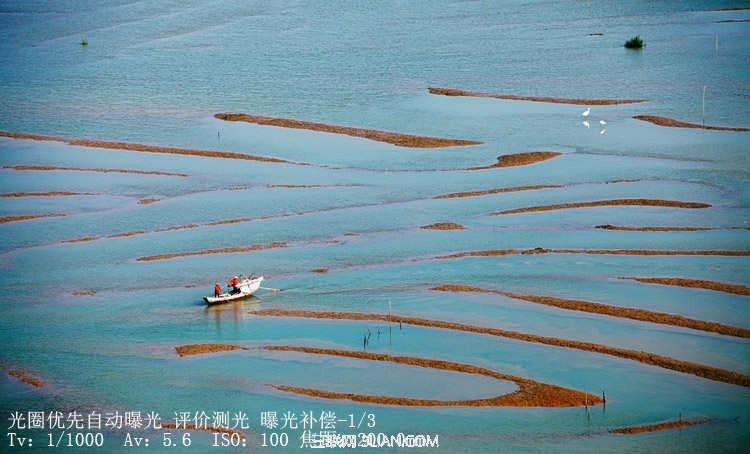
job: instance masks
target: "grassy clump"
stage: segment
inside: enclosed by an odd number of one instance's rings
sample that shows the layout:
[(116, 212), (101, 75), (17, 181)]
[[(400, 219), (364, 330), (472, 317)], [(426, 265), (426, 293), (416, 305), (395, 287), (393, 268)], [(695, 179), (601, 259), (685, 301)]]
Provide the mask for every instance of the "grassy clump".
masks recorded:
[(88, 44), (88, 40), (86, 39), (81, 39), (81, 45), (83, 46), (87, 46)]
[(638, 36), (636, 36), (625, 42), (625, 47), (628, 48), (634, 48), (639, 49), (643, 47), (644, 47), (644, 43), (642, 39)]

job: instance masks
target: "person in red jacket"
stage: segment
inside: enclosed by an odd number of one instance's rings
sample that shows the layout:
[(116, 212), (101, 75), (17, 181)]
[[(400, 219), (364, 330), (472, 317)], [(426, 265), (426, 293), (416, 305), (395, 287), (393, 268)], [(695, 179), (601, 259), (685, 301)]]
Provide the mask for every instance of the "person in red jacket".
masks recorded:
[(239, 280), (237, 276), (233, 277), (228, 283), (232, 288), (231, 293), (238, 293), (240, 292), (239, 287)]
[(222, 292), (222, 290), (220, 284), (217, 282), (215, 285), (214, 292), (215, 290), (215, 297), (218, 297)]

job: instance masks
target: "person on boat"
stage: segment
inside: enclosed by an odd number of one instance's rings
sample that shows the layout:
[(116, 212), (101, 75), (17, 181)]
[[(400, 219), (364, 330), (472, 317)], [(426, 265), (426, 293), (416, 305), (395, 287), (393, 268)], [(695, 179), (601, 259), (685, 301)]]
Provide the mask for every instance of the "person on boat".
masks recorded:
[(238, 293), (240, 292), (239, 285), (239, 280), (237, 276), (236, 276), (230, 280), (229, 284), (232, 288), (231, 293)]
[(220, 284), (217, 282), (215, 285), (214, 291), (215, 293), (215, 297), (219, 297), (222, 292), (222, 290)]

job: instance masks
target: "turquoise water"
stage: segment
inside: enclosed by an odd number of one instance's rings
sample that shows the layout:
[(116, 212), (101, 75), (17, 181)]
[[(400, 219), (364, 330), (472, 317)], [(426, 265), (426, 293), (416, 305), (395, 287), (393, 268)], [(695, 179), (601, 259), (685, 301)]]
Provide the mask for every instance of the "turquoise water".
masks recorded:
[[(176, 2), (110, 1), (0, 2), (0, 131), (245, 153), (308, 164), (282, 164), (68, 146), (59, 142), (0, 138), (0, 193), (70, 191), (80, 196), (0, 197), (0, 217), (59, 214), (63, 216), (0, 223), (0, 364), (5, 372), (20, 368), (48, 383), (39, 389), (0, 373), (0, 410), (10, 433), (13, 412), (155, 412), (170, 423), (178, 412), (247, 414), (246, 445), (216, 451), (298, 452), (303, 431), (263, 427), (261, 415), (336, 412), (338, 434), (438, 435), (441, 452), (740, 452), (750, 441), (750, 392), (745, 388), (605, 355), (478, 334), (383, 322), (261, 317), (254, 310), (273, 308), (380, 313), (449, 321), (644, 351), (749, 375), (750, 349), (746, 339), (548, 307), (495, 294), (437, 292), (429, 288), (448, 283), (640, 308), (749, 328), (748, 296), (636, 282), (622, 277), (678, 277), (750, 285), (748, 257), (555, 254), (438, 258), (459, 252), (504, 249), (748, 250), (750, 211), (749, 133), (661, 128), (631, 118), (650, 113), (701, 124), (715, 125), (750, 128), (750, 14), (748, 2), (700, 1), (668, 2), (561, 1), (487, 2)], [(369, 334), (367, 351), (464, 363), (608, 397), (606, 406), (563, 408), (405, 407), (313, 398), (279, 391), (268, 384), (324, 389), (337, 392), (448, 400), (478, 399), (513, 392), (515, 383), (477, 375), (332, 356), (262, 350), (269, 344), (361, 351)], [(423, 135), (479, 140), (482, 146), (412, 149), (345, 136), (216, 120), (217, 112), (240, 112)], [(505, 94), (592, 98), (645, 98), (647, 103), (591, 107), (590, 129), (582, 125), (584, 106), (429, 95), (434, 86)], [(128, 451), (126, 433), (151, 439), (148, 451), (202, 452), (216, 441), (209, 432), (189, 432), (190, 446), (183, 446), (183, 431), (171, 430), (178, 449), (167, 447), (161, 431), (106, 429), (103, 448), (62, 447), (72, 452)], [(246, 302), (207, 308), (201, 300), (217, 281), (255, 271), (281, 292), (262, 291)], [(618, 206), (495, 215), (519, 207), (626, 198), (655, 198), (712, 204), (706, 209)], [(534, 165), (477, 171), (462, 169), (493, 164), (500, 154), (553, 150), (563, 155)], [(610, 429), (674, 421), (681, 417), (709, 424), (636, 435), (612, 435)], [(139, 261), (148, 256), (267, 244), (284, 241), (284, 248)], [(176, 345), (229, 342), (248, 349), (178, 358)], [(60, 170), (15, 170), (9, 166), (46, 166), (172, 172), (188, 176)], [(462, 198), (435, 198), (450, 193), (536, 185), (559, 187)], [(62, 430), (19, 430), (34, 440), (31, 450), (49, 451)], [(600, 225), (698, 227), (708, 230), (652, 232), (595, 229)], [(465, 230), (438, 231), (419, 228), (437, 222), (459, 222)], [(621, 45), (636, 34), (646, 41), (643, 51), (628, 51)], [(287, 434), (287, 447), (271, 446), (269, 436)], [(23, 452), (5, 436), (0, 451)]]

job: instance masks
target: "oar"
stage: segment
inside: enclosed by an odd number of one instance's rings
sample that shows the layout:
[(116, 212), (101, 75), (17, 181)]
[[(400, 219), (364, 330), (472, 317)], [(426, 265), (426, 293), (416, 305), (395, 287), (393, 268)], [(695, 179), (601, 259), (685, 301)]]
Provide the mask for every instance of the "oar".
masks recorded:
[(274, 292), (280, 292), (280, 289), (264, 287), (259, 287), (259, 289), (268, 290)]

